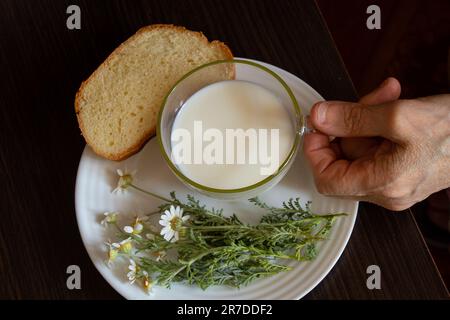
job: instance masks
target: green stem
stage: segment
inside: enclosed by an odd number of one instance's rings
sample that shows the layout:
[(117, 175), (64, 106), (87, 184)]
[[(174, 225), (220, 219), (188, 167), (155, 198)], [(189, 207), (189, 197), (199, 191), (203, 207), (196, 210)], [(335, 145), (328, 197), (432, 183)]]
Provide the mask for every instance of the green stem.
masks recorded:
[(219, 218), (223, 221), (228, 224), (230, 223), (226, 218), (220, 215), (216, 214), (213, 213), (208, 211), (209, 210), (205, 210), (204, 213), (205, 214), (211, 216), (215, 218)]
[[(128, 186), (134, 188), (134, 189), (159, 199), (170, 203), (174, 203), (174, 199), (169, 199), (143, 189), (133, 184), (131, 184)], [(215, 217), (215, 218), (219, 218), (223, 221), (227, 223), (229, 222), (225, 219), (225, 218), (205, 210), (204, 214)], [(190, 209), (192, 208), (188, 205), (180, 203), (176, 204), (186, 209)], [(155, 212), (148, 215), (150, 215), (158, 213), (161, 213), (158, 211)]]
[(172, 203), (173, 201), (164, 197), (160, 196), (156, 194), (145, 190), (135, 185), (131, 184), (128, 186), (131, 187), (137, 190), (146, 194), (154, 197), (167, 202), (171, 202)]

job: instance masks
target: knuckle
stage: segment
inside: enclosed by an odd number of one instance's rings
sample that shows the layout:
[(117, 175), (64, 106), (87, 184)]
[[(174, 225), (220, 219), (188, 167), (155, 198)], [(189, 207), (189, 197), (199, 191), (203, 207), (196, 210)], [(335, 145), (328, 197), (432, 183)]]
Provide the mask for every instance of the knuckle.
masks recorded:
[(357, 104), (353, 104), (355, 105), (350, 105), (344, 114), (343, 122), (344, 120), (344, 125), (348, 133), (355, 133), (361, 131), (364, 108)]
[(402, 200), (407, 199), (411, 197), (412, 191), (410, 187), (406, 184), (395, 182), (382, 189), (381, 193), (382, 197), (392, 200)]
[(381, 196), (384, 198), (391, 199), (395, 198), (396, 193), (395, 188), (391, 187), (385, 187), (381, 192)]
[(397, 211), (397, 212), (406, 210), (407, 209), (412, 205), (408, 203), (402, 203), (392, 202), (385, 205), (386, 210), (387, 209), (393, 211)]

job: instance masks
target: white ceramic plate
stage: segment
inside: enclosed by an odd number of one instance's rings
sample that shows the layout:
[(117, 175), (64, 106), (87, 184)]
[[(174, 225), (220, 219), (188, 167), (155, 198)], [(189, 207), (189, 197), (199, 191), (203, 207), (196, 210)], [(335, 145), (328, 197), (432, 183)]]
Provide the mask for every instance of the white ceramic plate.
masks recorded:
[[(105, 211), (122, 211), (121, 219), (124, 223), (136, 214), (143, 214), (156, 208), (160, 202), (136, 191), (131, 191), (125, 194), (111, 194), (117, 181), (116, 168), (127, 168), (131, 171), (137, 169), (136, 184), (146, 189), (167, 196), (170, 191), (175, 190), (179, 199), (192, 192), (180, 183), (165, 163), (159, 149), (156, 139), (151, 139), (140, 153), (122, 162), (109, 161), (96, 156), (89, 147), (85, 148), (80, 161), (77, 178), (75, 196), (77, 220), (82, 239), (90, 257), (97, 269), (113, 288), (127, 299), (299, 299), (315, 287), (328, 273), (338, 260), (348, 241), (354, 225), (358, 206), (358, 202), (322, 196), (316, 191), (309, 168), (301, 152), (299, 152), (296, 160), (289, 172), (277, 186), (259, 197), (271, 205), (278, 205), (292, 197), (300, 197), (303, 202), (312, 200), (312, 208), (315, 213), (347, 212), (348, 216), (337, 220), (327, 242), (323, 242), (319, 247), (319, 253), (314, 261), (300, 263), (292, 262), (293, 270), (272, 277), (258, 280), (245, 287), (238, 289), (222, 286), (211, 287), (205, 291), (193, 286), (183, 285), (173, 285), (171, 289), (156, 287), (152, 296), (148, 296), (138, 284), (130, 285), (126, 277), (126, 264), (118, 263), (109, 269), (104, 262), (107, 250), (104, 243), (111, 235), (99, 223)], [(277, 67), (262, 63), (280, 75), (292, 89), (304, 112), (308, 113), (311, 106), (316, 102), (324, 99), (307, 84), (295, 76)], [(194, 195), (208, 206), (223, 207), (226, 212), (234, 212), (244, 221), (255, 224), (264, 212), (243, 201), (220, 201), (207, 198), (198, 194)]]

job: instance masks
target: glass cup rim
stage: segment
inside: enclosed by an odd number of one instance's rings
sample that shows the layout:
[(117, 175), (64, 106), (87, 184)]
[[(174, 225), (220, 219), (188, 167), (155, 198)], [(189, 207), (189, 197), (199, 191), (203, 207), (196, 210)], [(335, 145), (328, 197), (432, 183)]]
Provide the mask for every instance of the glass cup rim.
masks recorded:
[(301, 133), (296, 132), (294, 142), (288, 155), (278, 168), (276, 172), (257, 182), (251, 185), (239, 188), (231, 189), (222, 189), (206, 186), (192, 180), (182, 173), (172, 161), (166, 151), (162, 140), (161, 129), (161, 124), (162, 118), (168, 99), (173, 92), (177, 89), (178, 85), (193, 74), (208, 67), (224, 63), (243, 64), (250, 65), (268, 73), (270, 75), (281, 84), (290, 98), (295, 110), (296, 115), (300, 121), (300, 128), (304, 127), (304, 121), (301, 109), (292, 91), (285, 81), (275, 72), (260, 64), (252, 61), (240, 59), (227, 59), (225, 60), (217, 60), (199, 66), (190, 71), (180, 78), (172, 87), (165, 96), (158, 114), (157, 125), (157, 138), (160, 149), (166, 162), (174, 173), (184, 182), (196, 188), (206, 192), (217, 193), (223, 193), (227, 194), (234, 193), (240, 193), (253, 190), (268, 183), (279, 175), (295, 155), (300, 142), (300, 137)]

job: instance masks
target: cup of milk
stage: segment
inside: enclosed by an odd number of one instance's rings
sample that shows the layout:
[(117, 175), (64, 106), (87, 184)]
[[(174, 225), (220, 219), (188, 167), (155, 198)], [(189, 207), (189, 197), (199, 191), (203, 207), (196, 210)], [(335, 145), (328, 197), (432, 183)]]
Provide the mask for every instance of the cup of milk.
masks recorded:
[(273, 71), (260, 64), (245, 60), (234, 59), (217, 61), (200, 66), (182, 77), (168, 93), (159, 114), (157, 128), (157, 135), (162, 153), (171, 170), (187, 186), (210, 197), (222, 199), (232, 199), (251, 198), (271, 188), (282, 179), (295, 159), (306, 123), (294, 94), (284, 80)]

